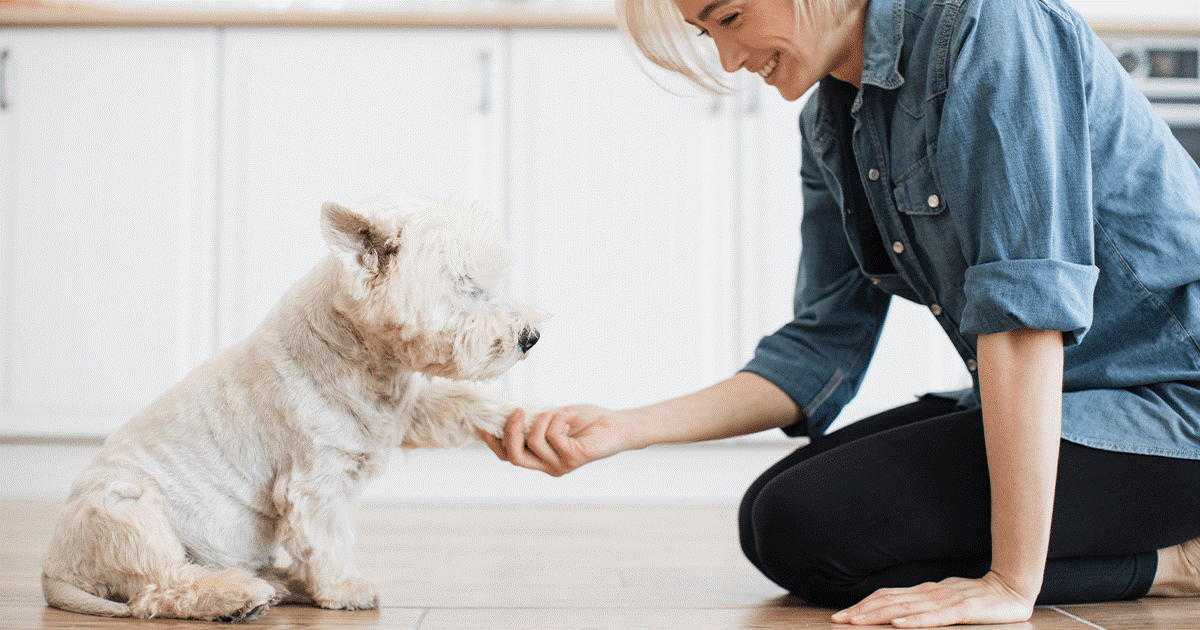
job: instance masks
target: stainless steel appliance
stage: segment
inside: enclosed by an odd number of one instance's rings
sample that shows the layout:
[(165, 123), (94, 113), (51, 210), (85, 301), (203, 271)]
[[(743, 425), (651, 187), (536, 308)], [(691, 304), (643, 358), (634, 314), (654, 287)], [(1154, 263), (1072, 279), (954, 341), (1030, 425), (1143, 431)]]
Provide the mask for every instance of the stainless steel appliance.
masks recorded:
[(1162, 116), (1193, 159), (1200, 163), (1200, 69), (1197, 62), (1200, 57), (1200, 38), (1159, 36), (1110, 36), (1103, 39), (1157, 111)]

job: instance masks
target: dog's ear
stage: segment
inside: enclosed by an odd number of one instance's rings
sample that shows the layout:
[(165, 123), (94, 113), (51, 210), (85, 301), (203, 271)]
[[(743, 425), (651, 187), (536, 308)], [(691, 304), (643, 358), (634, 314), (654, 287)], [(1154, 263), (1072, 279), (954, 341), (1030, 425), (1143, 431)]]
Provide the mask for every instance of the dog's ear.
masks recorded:
[(375, 224), (366, 216), (352, 209), (331, 201), (325, 203), (322, 208), (322, 232), (331, 250), (346, 262), (354, 261), (363, 269), (371, 274), (377, 274), (392, 256), (398, 251), (398, 234), (388, 233)]

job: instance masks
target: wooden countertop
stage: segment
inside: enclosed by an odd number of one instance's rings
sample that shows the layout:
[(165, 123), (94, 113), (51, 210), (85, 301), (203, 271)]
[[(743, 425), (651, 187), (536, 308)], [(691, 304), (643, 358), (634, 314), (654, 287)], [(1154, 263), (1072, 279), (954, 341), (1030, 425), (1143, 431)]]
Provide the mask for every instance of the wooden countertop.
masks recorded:
[[(370, 11), (329, 11), (293, 10), (276, 12), (266, 10), (225, 11), (127, 10), (70, 3), (57, 3), (34, 0), (0, 0), (0, 26), (98, 26), (119, 27), (142, 26), (219, 27), (440, 27), (467, 28), (616, 28), (616, 19), (613, 10), (601, 8), (561, 8), (542, 6), (507, 6), (500, 8), (458, 8), (410, 10), (406, 9)], [(1127, 19), (1098, 16), (1089, 20), (1094, 30), (1102, 34), (1150, 34), (1200, 37), (1200, 16), (1193, 20), (1149, 18)]]

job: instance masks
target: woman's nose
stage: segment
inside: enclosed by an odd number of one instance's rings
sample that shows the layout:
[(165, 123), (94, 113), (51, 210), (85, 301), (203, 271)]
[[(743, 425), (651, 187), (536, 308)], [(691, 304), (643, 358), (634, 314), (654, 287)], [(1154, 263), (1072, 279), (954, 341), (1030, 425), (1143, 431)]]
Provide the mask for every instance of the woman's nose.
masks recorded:
[(733, 73), (741, 69), (747, 57), (745, 49), (737, 42), (731, 38), (723, 38), (720, 40), (713, 39), (717, 46), (722, 67), (728, 73)]

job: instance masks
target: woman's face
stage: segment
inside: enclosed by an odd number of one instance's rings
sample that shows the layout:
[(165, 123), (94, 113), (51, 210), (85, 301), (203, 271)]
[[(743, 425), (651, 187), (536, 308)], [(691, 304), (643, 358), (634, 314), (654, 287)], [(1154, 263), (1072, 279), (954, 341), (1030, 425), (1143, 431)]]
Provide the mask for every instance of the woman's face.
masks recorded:
[(817, 24), (801, 23), (797, 32), (793, 0), (673, 0), (686, 21), (714, 40), (723, 69), (730, 73), (743, 69), (759, 74), (767, 84), (775, 86), (786, 100), (796, 100), (824, 76), (831, 74), (842, 80), (859, 85), (862, 72), (862, 47), (864, 16), (862, 8), (853, 10), (838, 23), (820, 17)]

